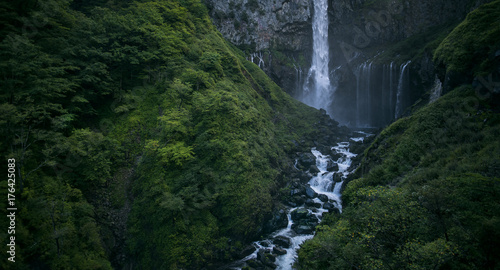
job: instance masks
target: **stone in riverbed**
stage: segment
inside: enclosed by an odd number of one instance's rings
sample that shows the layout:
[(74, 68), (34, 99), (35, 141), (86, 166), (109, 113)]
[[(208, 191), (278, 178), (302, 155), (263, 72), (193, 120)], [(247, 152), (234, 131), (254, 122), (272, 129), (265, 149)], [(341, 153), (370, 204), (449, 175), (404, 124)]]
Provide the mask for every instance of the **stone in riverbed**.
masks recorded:
[(329, 202), (327, 202), (323, 204), (323, 208), (329, 211), (327, 212), (329, 213), (340, 214), (340, 210), (337, 208), (336, 208), (334, 204)]
[(307, 186), (306, 189), (306, 195), (310, 198), (315, 198), (319, 195), (309, 186)]
[(304, 208), (300, 208), (293, 211), (292, 210), (291, 217), (294, 222), (296, 222), (307, 217), (309, 213), (310, 212), (306, 209)]
[(333, 162), (332, 160), (328, 160), (327, 163), (327, 171), (331, 172), (336, 171), (340, 170), (339, 169), (339, 168), (338, 164)]
[(277, 267), (275, 263), (274, 263), (276, 259), (275, 255), (271, 254), (269, 250), (264, 250), (262, 249), (258, 251), (257, 256), (257, 260), (259, 260), (263, 265), (273, 268), (271, 269), (275, 269)]
[(315, 230), (315, 226), (311, 225), (300, 225), (296, 226), (291, 226), (293, 227), (292, 229), (298, 234), (312, 234), (314, 231)]
[(329, 202), (327, 202), (323, 204), (323, 208), (327, 210), (331, 211), (335, 209), (336, 209), (334, 204)]
[(263, 265), (259, 260), (253, 259), (251, 259), (245, 262), (252, 268), (259, 268), (263, 266)]
[(311, 153), (300, 153), (299, 156), (298, 160), (300, 164), (301, 165), (306, 168), (308, 168), (312, 165), (315, 165), (316, 163), (316, 157)]
[(256, 249), (256, 247), (254, 245), (250, 245), (246, 247), (237, 254), (236, 253), (236, 258), (238, 259), (242, 259), (248, 256), (253, 253)]
[(275, 209), (277, 210), (273, 211), (272, 215), (268, 221), (264, 224), (263, 231), (265, 233), (270, 233), (274, 231), (278, 230), (282, 228), (286, 228), (288, 225), (288, 219), (286, 211), (283, 209)]
[(319, 194), (318, 197), (322, 202), (327, 202), (329, 199), (327, 195), (323, 194)]
[(306, 200), (305, 198), (301, 196), (295, 195), (290, 200), (286, 201), (287, 204), (292, 207), (296, 207), (301, 205), (304, 204), (305, 200)]
[(273, 246), (273, 253), (277, 255), (284, 255), (288, 252), (286, 250), (275, 246), (274, 248)]
[(305, 201), (305, 205), (308, 207), (313, 207), (317, 208), (321, 207), (321, 204), (316, 202), (313, 200), (309, 198)]
[(341, 182), (342, 180), (342, 178), (343, 174), (341, 173), (336, 173), (334, 174), (333, 175), (333, 180), (332, 178), (333, 182), (337, 183), (335, 182)]
[(289, 248), (291, 245), (291, 239), (285, 236), (276, 236), (273, 240), (273, 242), (274, 244), (283, 248)]
[(309, 172), (313, 174), (316, 174), (320, 172), (320, 171), (316, 165), (311, 165), (309, 168)]
[(330, 155), (331, 159), (334, 161), (339, 161), (337, 160), (343, 157), (343, 154), (339, 153), (338, 153), (333, 149), (332, 148)]

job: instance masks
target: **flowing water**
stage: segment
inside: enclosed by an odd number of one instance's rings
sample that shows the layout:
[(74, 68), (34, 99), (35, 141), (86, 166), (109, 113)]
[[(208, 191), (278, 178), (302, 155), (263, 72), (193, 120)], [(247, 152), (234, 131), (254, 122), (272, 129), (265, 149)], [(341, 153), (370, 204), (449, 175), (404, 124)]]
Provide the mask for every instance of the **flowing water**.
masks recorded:
[[(327, 195), (329, 204), (331, 203), (342, 213), (341, 195), (340, 191), (345, 180), (351, 171), (352, 158), (357, 156), (349, 151), (350, 141), (357, 142), (361, 142), (368, 136), (373, 135), (362, 131), (358, 131), (359, 136), (353, 137), (347, 142), (341, 142), (330, 149), (337, 153), (338, 159), (334, 160), (328, 155), (322, 153), (314, 148), (310, 151), (316, 158), (316, 165), (320, 172), (310, 179), (309, 184), (312, 189), (317, 193)], [(246, 261), (256, 259), (259, 251), (266, 250), (271, 253), (276, 245), (273, 243), (273, 239), (278, 236), (283, 236), (290, 239), (291, 244), (289, 248), (284, 248), (287, 254), (277, 256), (275, 262), (277, 269), (286, 270), (292, 269), (292, 266), (297, 257), (297, 252), (301, 244), (314, 236), (314, 233), (310, 234), (298, 234), (292, 228), (293, 222), (291, 214), (296, 209), (305, 207), (305, 209), (314, 215), (321, 221), (323, 214), (329, 212), (322, 207), (328, 202), (323, 202), (317, 196), (313, 202), (320, 204), (319, 208), (301, 206), (288, 209), (287, 215), (288, 219), (288, 224), (286, 228), (277, 231), (268, 236), (268, 238), (263, 240), (252, 243), (257, 249), (250, 255), (239, 261), (223, 269), (240, 269), (246, 265)], [(338, 170), (329, 172), (327, 169), (329, 163), (333, 163), (338, 164)], [(335, 183), (334, 178), (335, 173), (340, 176), (339, 181)]]
[(401, 73), (399, 77), (398, 88), (396, 102), (395, 116), (393, 117), (396, 119), (400, 117), (402, 113), (403, 93), (403, 92), (405, 85), (405, 72), (407, 67), (411, 62), (412, 61), (407, 61), (409, 62), (403, 63), (401, 69)]
[(313, 107), (318, 108), (328, 109), (328, 105), (331, 103), (332, 93), (332, 89), (329, 76), (329, 54), (328, 31), (328, 0), (314, 0), (314, 6), (313, 29), (313, 49), (312, 64), (309, 71), (304, 85), (302, 101), (307, 104)]

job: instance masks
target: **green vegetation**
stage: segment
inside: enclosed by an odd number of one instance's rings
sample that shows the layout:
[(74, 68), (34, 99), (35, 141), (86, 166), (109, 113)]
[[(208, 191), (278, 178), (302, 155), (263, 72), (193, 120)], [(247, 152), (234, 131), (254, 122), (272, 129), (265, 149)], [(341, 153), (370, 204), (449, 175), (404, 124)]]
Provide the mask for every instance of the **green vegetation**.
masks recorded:
[(499, 169), (500, 143), (500, 116), (491, 99), (479, 100), (472, 89), (467, 86), (452, 91), (431, 105), (421, 109), (411, 116), (397, 121), (382, 132), (365, 152), (361, 167), (356, 172), (356, 179), (349, 182), (343, 196), (345, 207), (342, 216), (329, 216), (319, 229), (317, 236), (300, 250), (299, 263), (301, 269), (409, 269), (493, 269), (500, 264), (498, 256), (500, 239), (497, 229), (500, 225), (500, 173)]
[(388, 47), (384, 47), (383, 53), (376, 57), (374, 61), (382, 63), (390, 62), (396, 60), (401, 63), (410, 60), (414, 61), (420, 59), (427, 54), (432, 55), (432, 54), (447, 35), (456, 27), (457, 23), (455, 22), (448, 22), (448, 23), (430, 28), (423, 32), (414, 35), (397, 43)]
[(467, 72), (473, 75), (483, 75), (488, 73), (494, 71), (495, 67), (493, 57), (496, 51), (500, 50), (500, 22), (498, 18), (500, 15), (500, 1), (497, 0), (484, 5), (470, 13), (464, 21), (457, 27), (453, 31), (439, 46), (435, 52), (433, 60), (446, 66), (448, 70), (459, 72)]
[[(382, 131), (364, 153), (361, 164), (352, 177), (343, 194), (344, 212), (339, 216), (328, 215), (319, 226), (317, 235), (300, 249), (297, 267), (301, 269), (497, 269), (500, 265), (500, 235), (497, 230), (500, 226), (500, 124), (499, 97), (484, 85), (477, 86), (474, 90), (471, 85), (461, 85), (429, 105), (417, 109), (411, 116), (400, 119)], [(484, 74), (499, 63), (488, 56), (498, 44), (497, 21), (500, 0), (481, 7), (473, 12), (444, 39), (435, 52), (436, 59), (443, 62), (448, 69), (464, 72), (470, 70), (477, 74)]]
[[(283, 172), (290, 163), (288, 156), (294, 146), (291, 140), (299, 140), (313, 131), (313, 125), (321, 113), (290, 98), (255, 65), (245, 60), (242, 53), (224, 40), (211, 24), (205, 7), (199, 0), (114, 2), (52, 0), (22, 5), (3, 3), (6, 25), (1, 27), (0, 60), (0, 127), (3, 138), (0, 147), (3, 158), (16, 158), (16, 200), (19, 209), (16, 226), (16, 264), (0, 261), (2, 269), (102, 269), (129, 267), (144, 269), (198, 269), (229, 258), (234, 249), (259, 236), (264, 219), (273, 209), (276, 195), (284, 182)], [(7, 229), (7, 219), (1, 219), (0, 226)], [(2, 230), (0, 239), (7, 239), (7, 232)], [(4, 217), (6, 200), (2, 200)], [(0, 168), (7, 171), (5, 161)], [(8, 186), (4, 177), (0, 184)], [(0, 193), (7, 198), (4, 187)]]

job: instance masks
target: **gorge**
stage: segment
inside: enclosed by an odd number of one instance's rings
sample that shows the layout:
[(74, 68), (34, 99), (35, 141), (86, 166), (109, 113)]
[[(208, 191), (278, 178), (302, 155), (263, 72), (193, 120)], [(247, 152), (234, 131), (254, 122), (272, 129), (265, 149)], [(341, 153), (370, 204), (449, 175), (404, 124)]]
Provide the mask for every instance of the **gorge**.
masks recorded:
[(249, 270), (298, 269), (497, 269), (500, 265), (500, 43), (500, 0), (141, 0), (135, 1), (30, 0), (1, 2), (0, 28), (0, 152), (5, 161), (0, 166), (10, 179), (0, 178), (1, 194), (9, 193), (9, 200), (1, 200), (0, 228), (12, 226), (7, 210), (16, 207), (15, 230), (0, 230), (0, 239), (13, 251), (0, 259), (0, 269), (236, 269)]

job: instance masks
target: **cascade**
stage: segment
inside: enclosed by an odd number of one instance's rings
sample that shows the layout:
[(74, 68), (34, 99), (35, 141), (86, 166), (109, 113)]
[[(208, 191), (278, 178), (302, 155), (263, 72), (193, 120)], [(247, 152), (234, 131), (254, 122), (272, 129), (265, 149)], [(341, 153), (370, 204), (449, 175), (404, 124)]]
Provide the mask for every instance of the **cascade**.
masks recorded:
[(259, 52), (251, 53), (248, 60), (254, 63), (255, 63), (254, 60), (256, 57), (258, 60), (257, 64), (259, 68), (263, 69), (265, 65), (264, 58), (262, 51)]
[(435, 76), (435, 80), (433, 88), (431, 90), (431, 94), (429, 99), (429, 103), (433, 103), (435, 101), (441, 96), (442, 92), (442, 84), (436, 74)]
[(302, 102), (316, 108), (322, 108), (328, 110), (328, 106), (331, 102), (332, 94), (332, 88), (330, 84), (329, 73), (329, 55), (328, 32), (328, 0), (314, 0), (314, 6), (313, 29), (313, 49), (312, 64), (308, 72), (307, 78), (304, 84)]
[[(339, 104), (345, 108), (349, 108), (347, 104), (351, 104), (352, 112), (352, 116), (349, 120), (353, 121), (355, 127), (360, 128), (380, 127), (388, 124), (396, 118), (400, 117), (406, 108), (412, 101), (409, 91), (410, 77), (408, 66), (409, 68), (411, 61), (405, 62), (399, 66), (392, 62), (389, 64), (375, 64), (369, 60), (354, 68), (355, 83), (356, 83), (353, 96), (346, 104)], [(439, 91), (438, 82), (435, 91)]]
[(403, 92), (405, 84), (405, 73), (406, 69), (411, 62), (412, 61), (409, 61), (401, 65), (401, 70), (398, 83), (397, 92), (396, 103), (395, 114), (394, 118), (397, 119), (401, 116), (402, 112), (403, 100)]
[[(332, 207), (337, 208), (339, 212), (342, 212), (341, 195), (340, 191), (345, 180), (352, 171), (350, 168), (353, 159), (356, 155), (349, 151), (350, 142), (339, 142), (338, 144), (330, 149), (338, 156), (337, 160), (333, 160), (330, 156), (322, 153), (315, 148), (311, 149), (311, 153), (316, 157), (316, 165), (319, 172), (312, 177), (308, 183), (311, 189), (319, 195), (312, 200), (318, 207), (308, 207), (304, 205), (288, 209), (287, 217), (288, 223), (287, 227), (270, 234), (267, 239), (254, 242), (253, 244), (256, 249), (254, 252), (241, 260), (226, 266), (220, 269), (241, 269), (250, 263), (247, 262), (258, 260), (259, 254), (274, 253), (275, 248), (279, 248), (285, 251), (285, 253), (276, 257), (274, 264), (277, 269), (286, 270), (290, 270), (297, 257), (297, 252), (301, 244), (314, 236), (314, 231), (300, 234), (295, 226), (292, 216), (293, 211), (300, 209), (306, 209), (309, 216), (314, 216), (318, 222), (321, 221), (323, 214), (329, 212)], [(362, 131), (358, 131), (359, 136), (350, 138), (350, 141), (358, 142), (363, 141), (365, 137), (374, 135)], [(280, 246), (272, 240), (280, 237), (290, 239), (290, 245), (287, 247)], [(328, 165), (334, 163), (339, 167), (334, 171), (328, 171)], [(319, 200), (320, 196), (326, 196), (328, 200)], [(294, 167), (298, 170), (296, 159)]]
[(390, 112), (391, 118), (394, 113), (395, 113), (393, 109), (394, 107), (394, 82), (394, 62), (391, 62), (390, 66), (389, 77), (389, 93), (390, 91), (389, 100), (390, 98), (389, 103)]
[(371, 123), (370, 119), (371, 117), (371, 91), (372, 63), (365, 62), (356, 70), (355, 74), (357, 82), (356, 91), (356, 127), (369, 127)]

